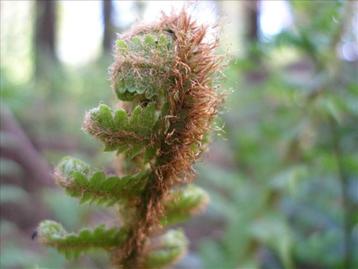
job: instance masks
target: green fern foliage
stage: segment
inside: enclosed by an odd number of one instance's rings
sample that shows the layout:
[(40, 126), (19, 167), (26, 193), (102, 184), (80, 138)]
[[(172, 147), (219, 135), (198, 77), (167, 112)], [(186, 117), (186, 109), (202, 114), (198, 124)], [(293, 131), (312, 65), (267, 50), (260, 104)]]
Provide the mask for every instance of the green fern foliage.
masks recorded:
[(125, 153), (131, 159), (144, 152), (148, 156), (152, 155), (149, 151), (153, 152), (152, 141), (153, 128), (155, 127), (157, 119), (156, 109), (154, 103), (150, 103), (144, 108), (139, 105), (134, 108), (130, 116), (128, 116), (127, 112), (121, 109), (114, 112), (106, 105), (102, 105), (89, 111), (86, 116), (84, 126), (84, 130), (98, 139), (105, 145), (105, 151), (117, 151), (117, 153)]
[[(140, 34), (135, 36), (129, 40), (117, 40), (116, 44), (122, 61), (121, 70), (114, 81), (114, 88), (118, 98), (125, 101), (131, 101), (135, 98), (145, 99), (152, 99), (162, 94), (164, 90), (172, 83), (167, 78), (171, 70), (171, 66), (174, 61), (173, 44), (173, 39), (167, 32), (162, 33), (152, 33)], [(135, 60), (132, 59), (135, 54)], [(159, 76), (164, 79), (158, 79)]]
[(122, 177), (112, 176), (107, 177), (103, 172), (99, 171), (94, 172), (90, 171), (89, 166), (80, 160), (68, 157), (65, 157), (58, 166), (55, 172), (56, 182), (65, 189), (68, 194), (73, 197), (79, 198), (81, 203), (95, 203), (100, 205), (109, 206), (128, 200), (139, 195), (144, 187), (149, 175), (146, 171), (131, 175)]
[(177, 260), (185, 254), (187, 247), (188, 242), (184, 234), (181, 230), (170, 230), (159, 239), (159, 243), (157, 247), (149, 252), (149, 254), (145, 257), (144, 268), (153, 269), (158, 268), (162, 268), (174, 263)]
[(82, 253), (94, 248), (109, 250), (121, 244), (126, 239), (126, 232), (115, 228), (106, 229), (104, 225), (101, 225), (92, 230), (88, 229), (83, 229), (78, 233), (69, 233), (64, 229), (62, 225), (56, 222), (47, 220), (41, 223), (38, 228), (38, 235), (41, 242), (53, 247), (70, 259), (79, 257), (78, 256)]
[(209, 200), (208, 194), (204, 190), (197, 186), (191, 184), (173, 191), (172, 192), (169, 199), (165, 203), (165, 214), (161, 221), (162, 225), (171, 225), (176, 224), (182, 222), (186, 220), (206, 206)]

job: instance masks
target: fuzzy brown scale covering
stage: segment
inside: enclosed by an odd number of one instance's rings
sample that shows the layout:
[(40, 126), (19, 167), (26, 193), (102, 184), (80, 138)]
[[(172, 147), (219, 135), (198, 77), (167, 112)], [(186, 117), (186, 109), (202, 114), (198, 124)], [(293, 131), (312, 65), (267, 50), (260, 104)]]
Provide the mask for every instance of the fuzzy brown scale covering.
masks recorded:
[[(191, 182), (195, 174), (192, 168), (193, 163), (197, 160), (204, 149), (203, 140), (210, 128), (213, 119), (222, 101), (222, 96), (217, 93), (213, 87), (213, 73), (219, 69), (220, 59), (214, 54), (214, 50), (217, 46), (217, 41), (207, 43), (203, 41), (207, 29), (197, 25), (188, 15), (185, 11), (181, 11), (179, 15), (163, 16), (159, 23), (148, 26), (138, 27), (123, 37), (130, 38), (134, 35), (156, 31), (160, 32), (169, 31), (174, 35), (175, 57), (170, 76), (175, 80), (174, 86), (168, 89), (167, 96), (169, 103), (169, 113), (166, 117), (162, 117), (170, 126), (164, 135), (158, 135), (157, 140), (160, 145), (157, 161), (153, 166), (151, 177), (144, 190), (141, 203), (137, 205), (137, 215), (131, 226), (128, 238), (122, 247), (113, 252), (112, 260), (120, 268), (141, 268), (141, 259), (144, 253), (146, 239), (152, 235), (160, 229), (159, 220), (163, 213), (163, 201), (173, 186)], [(112, 68), (113, 81), (120, 63), (115, 63)], [(198, 150), (193, 150), (194, 146)]]

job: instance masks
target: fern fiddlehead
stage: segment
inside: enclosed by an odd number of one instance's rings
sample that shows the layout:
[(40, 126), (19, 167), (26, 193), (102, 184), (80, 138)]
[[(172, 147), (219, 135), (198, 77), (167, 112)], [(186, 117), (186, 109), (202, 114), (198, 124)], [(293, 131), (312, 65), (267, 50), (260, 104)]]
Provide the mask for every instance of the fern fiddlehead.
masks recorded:
[(92, 171), (91, 167), (79, 160), (66, 157), (58, 166), (55, 172), (56, 183), (64, 188), (70, 196), (77, 197), (83, 203), (94, 203), (106, 206), (116, 206), (123, 223), (120, 228), (106, 229), (103, 225), (92, 230), (84, 229), (77, 234), (67, 233), (60, 224), (50, 221), (43, 221), (39, 227), (39, 237), (42, 242), (56, 248), (71, 258), (90, 248), (102, 248), (110, 253), (113, 266), (117, 268), (160, 268), (170, 265), (186, 252), (187, 241), (181, 230), (170, 230), (163, 234), (164, 229), (173, 224), (183, 221), (201, 209), (208, 202), (208, 196), (203, 190), (191, 183), (195, 174), (192, 168), (193, 163), (198, 159), (205, 148), (209, 131), (222, 99), (214, 87), (214, 76), (219, 67), (219, 59), (214, 53), (217, 42), (205, 41), (206, 28), (195, 23), (184, 10), (177, 15), (163, 16), (158, 23), (136, 27), (116, 41), (115, 61), (111, 68), (112, 87), (118, 99), (127, 102), (126, 109), (113, 110), (105, 104), (89, 111), (85, 117), (83, 129), (103, 143), (106, 151), (114, 151), (125, 156), (126, 170), (129, 174), (123, 177), (107, 176), (102, 172)]

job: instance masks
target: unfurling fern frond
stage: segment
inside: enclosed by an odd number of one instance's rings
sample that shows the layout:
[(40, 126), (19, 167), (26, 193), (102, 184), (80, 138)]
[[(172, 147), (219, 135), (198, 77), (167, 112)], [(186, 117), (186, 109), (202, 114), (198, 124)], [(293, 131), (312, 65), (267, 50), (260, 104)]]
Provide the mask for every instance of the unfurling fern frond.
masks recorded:
[(222, 100), (214, 80), (218, 71), (220, 60), (214, 53), (218, 41), (206, 39), (206, 28), (195, 23), (183, 10), (178, 15), (164, 16), (158, 23), (135, 28), (120, 37), (116, 42), (115, 61), (110, 70), (113, 90), (118, 98), (126, 103), (123, 109), (113, 110), (104, 103), (86, 113), (83, 125), (85, 131), (103, 143), (105, 151), (113, 151), (124, 156), (123, 171), (126, 176), (108, 175), (91, 167), (82, 161), (68, 157), (64, 158), (55, 170), (56, 183), (63, 188), (71, 196), (79, 199), (80, 203), (93, 203), (104, 206), (115, 206), (122, 224), (109, 229), (99, 226), (93, 230), (85, 229), (76, 234), (66, 232), (60, 224), (52, 221), (45, 221), (40, 224), (38, 230), (40, 241), (59, 250), (69, 257), (75, 257), (92, 248), (105, 249), (111, 256), (111, 261), (114, 268), (130, 269), (135, 268), (163, 268), (172, 264), (185, 254), (188, 242), (183, 232), (179, 230), (164, 231), (166, 227), (184, 221), (204, 208), (209, 199), (205, 191), (190, 183), (195, 175), (192, 167), (206, 147), (211, 126)]

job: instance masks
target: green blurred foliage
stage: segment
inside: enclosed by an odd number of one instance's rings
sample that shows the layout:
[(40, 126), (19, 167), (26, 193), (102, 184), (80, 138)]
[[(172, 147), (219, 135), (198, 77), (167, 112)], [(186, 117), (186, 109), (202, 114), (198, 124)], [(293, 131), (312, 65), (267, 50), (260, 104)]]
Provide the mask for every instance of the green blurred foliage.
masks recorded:
[[(357, 169), (358, 159), (358, 96), (357, 63), (347, 62), (337, 57), (336, 51), (343, 36), (347, 36), (352, 29), (348, 29), (351, 6), (344, 7), (344, 1), (313, 2), (301, 1), (291, 1), (296, 29), (286, 30), (269, 41), (260, 44), (260, 60), (247, 58), (233, 61), (226, 70), (226, 86), (231, 92), (225, 114), (227, 145), (220, 149), (228, 156), (232, 156), (232, 171), (206, 164), (198, 170), (203, 184), (211, 190), (211, 213), (225, 219), (225, 232), (219, 240), (206, 239), (201, 245), (200, 252), (204, 262), (204, 268), (288, 268), (336, 268), (347, 269), (344, 232), (349, 234), (350, 268), (358, 268), (358, 221), (357, 217), (358, 207), (358, 173)], [(344, 219), (348, 214), (348, 228)]]

